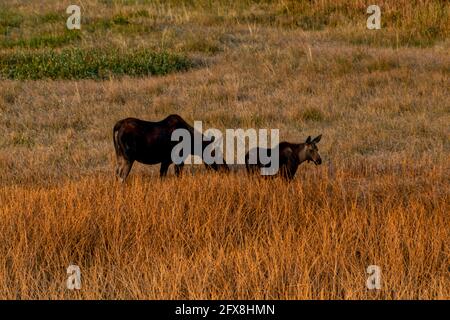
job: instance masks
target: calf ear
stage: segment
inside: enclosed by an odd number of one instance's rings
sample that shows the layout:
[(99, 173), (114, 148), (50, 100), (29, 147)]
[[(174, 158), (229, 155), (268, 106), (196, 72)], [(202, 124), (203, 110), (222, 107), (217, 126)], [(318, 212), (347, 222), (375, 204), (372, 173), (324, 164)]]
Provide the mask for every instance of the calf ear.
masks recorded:
[(306, 138), (306, 144), (310, 144), (311, 142), (311, 136), (308, 136), (307, 140)]
[(314, 138), (312, 142), (314, 143), (318, 143), (321, 139), (322, 135), (321, 133), (320, 135), (315, 138)]

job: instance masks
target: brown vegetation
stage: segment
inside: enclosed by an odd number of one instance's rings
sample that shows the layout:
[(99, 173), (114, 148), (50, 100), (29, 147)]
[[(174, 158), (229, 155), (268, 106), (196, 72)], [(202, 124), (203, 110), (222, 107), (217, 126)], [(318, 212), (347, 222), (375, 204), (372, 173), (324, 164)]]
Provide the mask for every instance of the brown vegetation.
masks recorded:
[[(194, 69), (161, 77), (134, 78), (110, 76), (107, 80), (38, 80), (34, 81), (0, 80), (0, 298), (233, 298), (442, 299), (450, 298), (450, 143), (450, 69), (448, 19), (441, 20), (440, 12), (429, 9), (442, 4), (448, 13), (446, 1), (418, 1), (428, 8), (415, 14), (406, 3), (398, 12), (410, 18), (391, 26), (389, 13), (381, 33), (364, 30), (366, 12), (338, 10), (319, 28), (289, 25), (283, 17), (300, 17), (291, 7), (281, 10), (283, 1), (230, 9), (225, 14), (220, 8), (198, 7), (187, 9), (173, 2), (172, 7), (107, 1), (84, 1), (87, 22), (95, 23), (91, 34), (87, 25), (80, 41), (67, 45), (88, 48), (98, 39), (98, 46), (110, 50), (108, 45), (161, 49), (182, 53), (199, 62)], [(293, 182), (253, 180), (240, 169), (228, 175), (205, 172), (202, 167), (194, 168), (191, 176), (189, 165), (180, 181), (171, 172), (165, 181), (158, 178), (159, 167), (135, 166), (125, 186), (114, 182), (114, 152), (111, 133), (115, 121), (129, 116), (157, 121), (172, 113), (180, 114), (189, 122), (204, 120), (204, 127), (229, 128), (280, 128), (280, 139), (300, 143), (308, 136), (323, 134), (320, 149), (323, 165), (302, 164)], [(29, 2), (17, 6), (23, 22), (17, 17), (8, 22), (9, 37), (19, 37), (30, 28), (28, 18), (41, 12)], [(82, 273), (82, 290), (74, 292), (65, 289), (66, 268), (71, 262), (80, 266)], [(35, 31), (45, 33), (60, 27), (51, 12), (64, 12), (65, 8), (50, 1), (41, 10), (47, 9), (46, 22)], [(374, 263), (382, 268), (382, 290), (366, 290), (366, 268)], [(304, 10), (313, 23), (322, 15)], [(0, 49), (6, 52), (37, 49), (12, 47)], [(100, 18), (115, 20), (116, 24), (101, 23)], [(436, 27), (429, 38), (425, 28)], [(393, 12), (399, 8), (383, 0)], [(149, 36), (145, 32), (147, 24), (152, 26)], [(89, 8), (102, 9), (90, 14)]]

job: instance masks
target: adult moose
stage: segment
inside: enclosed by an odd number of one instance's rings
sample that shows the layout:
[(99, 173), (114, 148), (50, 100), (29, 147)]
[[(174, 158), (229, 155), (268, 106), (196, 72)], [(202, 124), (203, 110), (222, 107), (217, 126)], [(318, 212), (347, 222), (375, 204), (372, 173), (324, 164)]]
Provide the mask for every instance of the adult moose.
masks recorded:
[[(292, 180), (294, 177), (299, 165), (305, 161), (311, 161), (317, 165), (321, 165), (322, 161), (316, 144), (321, 140), (322, 134), (313, 139), (309, 136), (304, 143), (298, 143), (298, 144), (286, 142), (287, 141), (282, 142), (278, 145), (279, 159), (279, 169), (278, 173), (286, 180)], [(262, 164), (259, 157), (260, 151), (258, 147), (248, 151), (245, 157), (246, 166), (248, 173), (254, 173), (259, 169), (263, 167), (267, 167), (271, 164)], [(270, 158), (274, 149), (263, 150)], [(256, 164), (251, 161), (252, 159), (256, 159)]]
[[(135, 161), (145, 164), (161, 164), (160, 171), (160, 177), (166, 176), (169, 166), (173, 163), (172, 158), (172, 149), (179, 143), (176, 141), (172, 141), (172, 133), (178, 129), (184, 129), (188, 131), (192, 140), (190, 145), (194, 146), (194, 128), (190, 125), (178, 115), (170, 115), (162, 121), (156, 122), (146, 121), (134, 118), (128, 118), (118, 121), (113, 128), (113, 140), (117, 159), (116, 176), (124, 183)], [(228, 171), (228, 167), (224, 161), (222, 166), (215, 163), (210, 165), (205, 163), (206, 168), (211, 168), (217, 171), (222, 168)], [(182, 172), (184, 163), (175, 164), (175, 173), (178, 177)], [(202, 141), (202, 152), (209, 144), (213, 141)]]

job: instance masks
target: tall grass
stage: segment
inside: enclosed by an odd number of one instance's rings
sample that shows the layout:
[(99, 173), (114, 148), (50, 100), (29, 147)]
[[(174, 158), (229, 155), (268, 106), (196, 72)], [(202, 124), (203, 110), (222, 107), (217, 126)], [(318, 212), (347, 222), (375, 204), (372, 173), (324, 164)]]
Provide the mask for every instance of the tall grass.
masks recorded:
[[(40, 299), (44, 298), (175, 299), (388, 299), (442, 299), (450, 297), (448, 226), (450, 222), (447, 203), (438, 186), (445, 178), (438, 169), (431, 171), (420, 189), (409, 184), (413, 176), (406, 165), (401, 171), (401, 179), (391, 171), (380, 175), (375, 167), (366, 167), (365, 175), (374, 175), (374, 182), (369, 185), (353, 184), (362, 175), (338, 166), (331, 177), (326, 168), (303, 168), (300, 178), (289, 184), (276, 180), (254, 180), (244, 175), (187, 174), (181, 179), (170, 177), (166, 179), (132, 177), (126, 185), (118, 185), (110, 176), (98, 175), (48, 188), (25, 186), (0, 187), (0, 253), (4, 262), (0, 266), (1, 298)], [(71, 264), (79, 265), (82, 273), (82, 289), (75, 292), (65, 289), (66, 269)], [(371, 291), (366, 288), (368, 265), (379, 265), (382, 271), (382, 289)]]

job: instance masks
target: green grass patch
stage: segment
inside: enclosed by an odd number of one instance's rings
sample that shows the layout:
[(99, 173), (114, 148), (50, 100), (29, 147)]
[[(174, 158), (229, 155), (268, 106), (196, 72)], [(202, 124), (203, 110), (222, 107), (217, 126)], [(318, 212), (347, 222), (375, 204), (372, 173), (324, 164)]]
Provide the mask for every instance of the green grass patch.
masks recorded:
[(38, 17), (38, 21), (42, 23), (48, 23), (61, 22), (65, 22), (67, 18), (67, 16), (65, 16), (59, 13), (55, 12), (49, 12), (47, 13), (42, 15)]
[(86, 30), (90, 33), (95, 33), (99, 32), (110, 31), (126, 35), (145, 34), (151, 32), (153, 28), (151, 24), (147, 24), (139, 22), (132, 22), (131, 16), (120, 14), (107, 18), (93, 19), (89, 19), (86, 23), (82, 25), (82, 30)]
[(309, 121), (318, 122), (322, 121), (326, 118), (325, 117), (322, 111), (316, 108), (311, 107), (300, 112), (298, 116), (301, 120), (305, 121)]
[(33, 51), (19, 51), (11, 53), (0, 53), (0, 77), (11, 79), (30, 79), (34, 80), (46, 78), (55, 79), (104, 79), (113, 76), (120, 76), (125, 75), (136, 76), (164, 75), (173, 72), (188, 70), (192, 65), (191, 61), (184, 56), (165, 52), (156, 52), (145, 49), (137, 50), (123, 50), (111, 48), (107, 49), (88, 49), (70, 48), (57, 52), (53, 50)]
[(81, 33), (78, 31), (67, 31), (62, 34), (45, 34), (36, 36), (26, 39), (13, 39), (5, 38), (0, 40), (0, 48), (12, 48), (17, 47), (34, 49), (47, 47), (51, 48), (55, 48), (70, 44), (79, 41), (81, 38)]
[(132, 17), (134, 17), (149, 18), (150, 16), (150, 15), (148, 11), (149, 10), (142, 9), (135, 12), (133, 12), (129, 15)]
[(23, 21), (23, 16), (15, 11), (13, 11), (8, 8), (6, 8), (0, 7), (0, 26), (3, 27), (17, 28), (20, 27)]
[(18, 133), (13, 136), (11, 141), (14, 146), (30, 147), (34, 146), (35, 142), (34, 139), (27, 135), (23, 133)]
[(130, 24), (130, 22), (127, 17), (121, 14), (117, 14), (119, 15), (114, 16), (112, 20), (113, 23), (117, 25), (126, 25)]
[(205, 53), (209, 55), (213, 55), (217, 53), (221, 50), (217, 42), (209, 39), (201, 38), (192, 38), (187, 40), (185, 44), (182, 46), (182, 50), (188, 52), (196, 52)]

